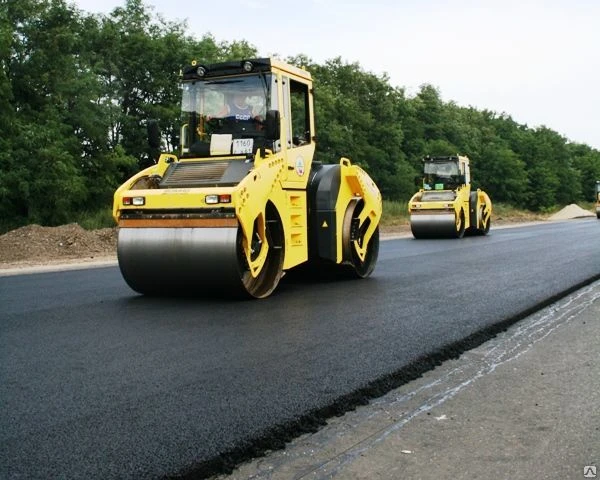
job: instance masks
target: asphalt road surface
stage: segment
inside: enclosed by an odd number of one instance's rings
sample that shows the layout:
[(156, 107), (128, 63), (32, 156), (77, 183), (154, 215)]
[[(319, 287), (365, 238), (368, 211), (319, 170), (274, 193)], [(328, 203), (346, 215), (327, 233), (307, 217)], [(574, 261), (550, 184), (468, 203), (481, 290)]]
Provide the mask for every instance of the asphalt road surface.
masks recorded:
[(460, 480), (493, 479), (528, 480), (534, 479), (555, 480), (597, 478), (600, 465), (600, 352), (597, 347), (600, 336), (600, 280), (572, 293), (518, 322), (495, 337), (388, 393), (339, 417), (329, 419), (326, 426), (312, 434), (303, 435), (286, 444), (285, 448), (244, 463), (230, 475), (219, 475), (212, 480)]
[(129, 290), (116, 267), (0, 277), (0, 478), (99, 478), (104, 479), (197, 478), (224, 470), (267, 449), (275, 448), (302, 432), (314, 430), (328, 418), (413, 379), (444, 360), (482, 343), (500, 330), (567, 293), (600, 278), (600, 257), (597, 252), (600, 221), (586, 219), (509, 229), (493, 229), (488, 237), (471, 237), (460, 240), (425, 240), (403, 239), (382, 242), (379, 261), (373, 276), (367, 280), (306, 283), (288, 277), (270, 299), (257, 301), (145, 298)]

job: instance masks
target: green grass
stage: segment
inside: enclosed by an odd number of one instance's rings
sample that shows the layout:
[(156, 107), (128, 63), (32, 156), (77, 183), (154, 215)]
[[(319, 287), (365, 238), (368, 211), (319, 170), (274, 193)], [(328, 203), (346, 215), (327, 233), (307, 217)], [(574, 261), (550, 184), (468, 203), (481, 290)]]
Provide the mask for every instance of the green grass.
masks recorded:
[(596, 212), (596, 203), (594, 202), (578, 202), (578, 205), (582, 208), (590, 211), (594, 213)]
[(408, 224), (409, 219), (408, 212), (408, 205), (407, 201), (397, 201), (383, 200), (383, 210), (381, 222), (382, 226), (392, 226)]
[(492, 222), (499, 221), (518, 221), (523, 222), (545, 220), (553, 213), (559, 210), (559, 208), (553, 209), (553, 212), (534, 212), (526, 210), (518, 209), (510, 205), (501, 203), (492, 203)]
[(75, 220), (81, 227), (87, 230), (92, 230), (104, 228), (111, 228), (116, 226), (113, 218), (111, 209), (103, 209), (92, 212), (81, 212)]

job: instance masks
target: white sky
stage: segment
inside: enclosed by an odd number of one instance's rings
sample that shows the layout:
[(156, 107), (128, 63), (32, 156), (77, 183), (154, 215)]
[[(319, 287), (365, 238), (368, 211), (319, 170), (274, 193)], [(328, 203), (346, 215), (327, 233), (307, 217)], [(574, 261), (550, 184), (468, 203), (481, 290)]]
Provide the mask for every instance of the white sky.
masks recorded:
[[(345, 61), (359, 63), (363, 69), (378, 75), (387, 73), (393, 86), (406, 87), (408, 94), (414, 94), (422, 83), (430, 83), (439, 89), (444, 100), (509, 114), (515, 121), (533, 127), (545, 125), (572, 141), (585, 143), (600, 150), (600, 126), (596, 120), (600, 113), (600, 1), (596, 0), (325, 0), (286, 1), (254, 0), (204, 1), (200, 0), (143, 0), (167, 20), (187, 21), (189, 33), (198, 39), (209, 32), (219, 41), (245, 40), (257, 48), (261, 56), (277, 54), (283, 58), (290, 55), (304, 54), (318, 63), (339, 56)], [(114, 7), (125, 5), (125, 0), (69, 0), (86, 12), (109, 13)]]

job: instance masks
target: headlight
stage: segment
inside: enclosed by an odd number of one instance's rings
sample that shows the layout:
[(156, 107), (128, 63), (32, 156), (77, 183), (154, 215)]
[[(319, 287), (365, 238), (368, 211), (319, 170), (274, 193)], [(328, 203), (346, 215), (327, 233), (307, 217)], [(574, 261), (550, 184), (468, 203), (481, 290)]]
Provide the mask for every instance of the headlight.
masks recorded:
[(138, 196), (140, 197), (123, 197), (122, 202), (124, 206), (141, 206), (145, 205), (145, 197), (144, 197)]
[(210, 194), (205, 196), (205, 203), (208, 204), (231, 203), (231, 195), (229, 194)]

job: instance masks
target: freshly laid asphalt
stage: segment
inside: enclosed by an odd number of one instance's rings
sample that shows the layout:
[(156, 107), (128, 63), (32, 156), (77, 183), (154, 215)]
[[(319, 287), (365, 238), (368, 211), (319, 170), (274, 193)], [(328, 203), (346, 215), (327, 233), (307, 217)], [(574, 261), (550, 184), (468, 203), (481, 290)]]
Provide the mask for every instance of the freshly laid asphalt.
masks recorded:
[(284, 282), (273, 297), (264, 302), (231, 302), (211, 299), (143, 298), (129, 291), (115, 267), (0, 278), (0, 478), (152, 478), (189, 473), (188, 479), (211, 470), (210, 459), (223, 460), (218, 467), (233, 463), (220, 454), (240, 450), (246, 458), (269, 448), (278, 448), (294, 436), (320, 426), (323, 421), (385, 391), (415, 378), (414, 365), (420, 373), (479, 344), (468, 339), (484, 330), (486, 340), (503, 327), (503, 319), (522, 320), (523, 316), (590, 282), (600, 274), (600, 259), (597, 254), (597, 224), (595, 220), (492, 232), (489, 237), (449, 241), (399, 240), (383, 244), (375, 276), (363, 282)]

